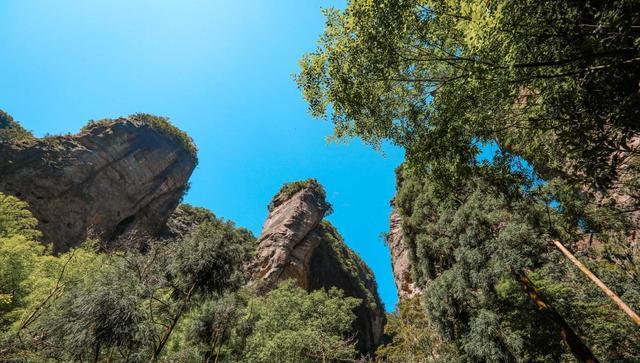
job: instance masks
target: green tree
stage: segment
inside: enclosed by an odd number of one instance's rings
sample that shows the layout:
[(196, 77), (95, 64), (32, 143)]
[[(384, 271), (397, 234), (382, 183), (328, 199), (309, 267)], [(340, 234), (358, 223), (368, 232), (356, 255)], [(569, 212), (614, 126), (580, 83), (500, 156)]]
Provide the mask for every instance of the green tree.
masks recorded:
[(620, 162), (632, 149), (631, 140), (639, 135), (637, 112), (640, 102), (637, 83), (640, 76), (640, 33), (637, 22), (640, 6), (637, 0), (595, 1), (544, 1), (374, 0), (351, 0), (344, 11), (325, 9), (326, 25), (317, 50), (303, 57), (297, 81), (314, 115), (332, 119), (338, 137), (356, 135), (374, 143), (387, 138), (405, 147), (410, 161), (428, 164), (434, 160), (468, 163), (477, 151), (473, 142), (497, 141), (503, 148), (517, 151), (548, 179), (557, 175), (567, 175), (591, 185), (606, 187), (617, 180), (620, 171), (610, 165)]
[[(216, 358), (229, 335), (236, 318), (233, 312), (242, 307), (234, 299), (235, 291), (244, 284), (242, 267), (251, 256), (255, 246), (255, 239), (250, 233), (201, 210), (183, 215), (182, 222), (189, 224), (192, 216), (197, 227), (181, 240), (154, 241), (145, 253), (136, 250), (100, 252), (96, 242), (89, 241), (80, 247), (58, 256), (48, 255), (41, 245), (22, 236), (0, 237), (0, 257), (4, 259), (0, 271), (0, 279), (15, 282), (20, 289), (11, 291), (11, 306), (2, 304), (3, 334), (0, 343), (0, 353), (4, 357), (41, 361), (164, 361), (186, 358), (191, 362)], [(29, 230), (35, 223), (22, 213), (14, 213), (15, 219), (4, 218), (1, 222), (6, 230)]]
[[(600, 359), (628, 359), (638, 352), (621, 343), (616, 350), (603, 341), (636, 341), (633, 329), (602, 294), (590, 294), (590, 282), (572, 278), (573, 266), (552, 276), (573, 293), (563, 296), (546, 290), (550, 272), (564, 263), (563, 257), (548, 247), (554, 238), (576, 247), (588, 232), (603, 245), (601, 249), (589, 249), (580, 257), (637, 311), (636, 293), (638, 252), (628, 243), (638, 226), (633, 217), (640, 205), (640, 157), (636, 144), (640, 137), (639, 110), (640, 38), (637, 23), (640, 6), (636, 0), (571, 2), (567, 1), (350, 0), (345, 10), (325, 9), (327, 21), (317, 49), (301, 59), (301, 72), (296, 78), (314, 116), (329, 118), (334, 124), (336, 138), (358, 136), (376, 146), (387, 139), (405, 148), (407, 161), (399, 175), (397, 203), (402, 215), (405, 238), (413, 255), (415, 279), (425, 287), (426, 313), (446, 341), (454, 342), (464, 360), (558, 360), (567, 353), (556, 333), (570, 325)], [(524, 276), (534, 285), (544, 286), (535, 296), (552, 301), (556, 308), (539, 311), (521, 290)], [(497, 143), (501, 154), (492, 167), (476, 162), (481, 144)], [(619, 319), (615, 328), (596, 328), (613, 318)], [(600, 317), (581, 321), (574, 314), (584, 308), (583, 316)]]
[(193, 307), (185, 315), (182, 322), (176, 327), (176, 331), (168, 344), (168, 354), (163, 358), (167, 361), (192, 361), (215, 362), (230, 362), (241, 353), (232, 351), (233, 345), (230, 341), (247, 302), (247, 294), (243, 291), (226, 293), (222, 295), (211, 295), (194, 302)]
[[(469, 178), (450, 190), (441, 189), (437, 180), (419, 175), (406, 168), (402, 170), (396, 204), (402, 215), (406, 242), (414, 255), (416, 280), (426, 287), (423, 294), (427, 316), (445, 341), (453, 342), (465, 361), (551, 361), (561, 359), (576, 347), (566, 333), (575, 333), (582, 344), (589, 348), (598, 359), (614, 361), (629, 359), (639, 354), (633, 342), (638, 340), (637, 329), (609, 299), (593, 286), (553, 248), (549, 238), (571, 239), (574, 228), (559, 211), (549, 207), (545, 200), (545, 187), (532, 184), (524, 174), (513, 171), (510, 158), (497, 158), (494, 163), (471, 167)], [(618, 265), (594, 259), (589, 264), (606, 283), (626, 299), (633, 308), (638, 309), (638, 288), (632, 276)], [(524, 294), (522, 278), (526, 274), (538, 290), (535, 300)], [(544, 300), (544, 305), (552, 308), (540, 309), (540, 294)], [(604, 342), (618, 342), (615, 346)]]
[(143, 361), (149, 354), (152, 345), (151, 336), (152, 328), (144, 310), (142, 287), (128, 269), (121, 265), (124, 261), (120, 259), (114, 259), (81, 278), (75, 285), (67, 287), (66, 291), (49, 306), (44, 314), (34, 325), (33, 330), (46, 332), (46, 342), (53, 347), (52, 352), (60, 351), (57, 358), (98, 362), (103, 358), (108, 360)]
[(347, 335), (355, 318), (353, 310), (360, 303), (358, 299), (347, 297), (339, 290), (333, 288), (327, 291), (319, 290), (309, 293), (295, 286), (292, 281), (282, 282), (278, 287), (265, 296), (250, 299), (243, 318), (238, 325), (241, 334), (247, 334), (247, 338), (236, 340), (246, 344), (237, 351), (242, 351), (242, 356), (238, 361), (249, 362), (292, 362), (290, 363), (352, 361), (356, 356), (355, 343)]
[(426, 314), (419, 298), (413, 298), (405, 301), (401, 301), (393, 312), (387, 315), (388, 320), (384, 330), (388, 341), (377, 349), (376, 354), (378, 358), (385, 362), (396, 363), (406, 363), (455, 362), (460, 360), (459, 354), (453, 344), (444, 341), (434, 325)]
[(158, 359), (184, 313), (191, 307), (194, 296), (206, 296), (210, 294), (218, 294), (238, 289), (244, 281), (243, 265), (253, 253), (255, 240), (249, 232), (243, 229), (235, 229), (233, 222), (217, 220), (206, 221), (198, 226), (195, 231), (186, 236), (177, 246), (174, 254), (171, 258), (168, 280), (172, 287), (172, 295), (175, 302), (169, 309), (168, 320), (164, 325), (166, 329), (158, 340), (153, 355), (154, 359)]
[(27, 209), (27, 204), (14, 197), (0, 193), (0, 334), (8, 330), (11, 323), (15, 322), (19, 316), (18, 309), (24, 305), (24, 300), (29, 291), (29, 277), (39, 262), (40, 258), (45, 253), (45, 248), (38, 242), (34, 240), (42, 234), (36, 229), (37, 221)]

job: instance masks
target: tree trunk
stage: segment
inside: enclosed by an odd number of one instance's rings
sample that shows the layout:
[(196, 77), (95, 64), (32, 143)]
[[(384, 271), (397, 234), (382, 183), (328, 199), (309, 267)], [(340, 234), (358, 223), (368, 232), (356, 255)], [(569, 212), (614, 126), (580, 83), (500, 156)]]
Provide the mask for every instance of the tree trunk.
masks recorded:
[(552, 306), (547, 303), (529, 279), (523, 272), (514, 274), (531, 300), (533, 301), (541, 312), (551, 320), (557, 324), (560, 330), (560, 335), (562, 339), (569, 348), (574, 356), (579, 362), (590, 363), (597, 363), (598, 361), (590, 350), (575, 333), (564, 319)]
[(183, 313), (196, 287), (196, 283), (194, 282), (189, 291), (187, 295), (181, 304), (179, 309), (172, 321), (169, 327), (162, 338), (159, 344), (154, 351), (151, 362), (155, 362), (159, 357), (162, 351), (172, 332)]
[(632, 319), (636, 325), (640, 326), (640, 316), (634, 311), (610, 289), (594, 274), (585, 266), (567, 249), (558, 241), (554, 239), (553, 243), (575, 266), (593, 282), (615, 303), (619, 306), (621, 310), (627, 314)]

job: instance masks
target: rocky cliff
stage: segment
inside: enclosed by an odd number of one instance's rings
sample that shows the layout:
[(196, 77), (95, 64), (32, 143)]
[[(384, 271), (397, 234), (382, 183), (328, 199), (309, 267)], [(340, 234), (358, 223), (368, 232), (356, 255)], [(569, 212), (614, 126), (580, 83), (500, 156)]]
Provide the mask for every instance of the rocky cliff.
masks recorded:
[(252, 285), (265, 292), (284, 279), (294, 279), (298, 285), (310, 291), (322, 288), (337, 287), (343, 290), (346, 295), (358, 298), (363, 301), (355, 312), (357, 317), (354, 326), (359, 351), (363, 353), (372, 352), (379, 343), (382, 336), (385, 319), (384, 309), (377, 293), (377, 286), (370, 269), (355, 253), (348, 248), (335, 228), (323, 218), (332, 207), (326, 202), (323, 188), (314, 180), (287, 184), (273, 199), (269, 207), (269, 214), (258, 240), (258, 254), (250, 269), (252, 276)]
[(387, 238), (387, 244), (391, 253), (391, 261), (394, 278), (398, 294), (400, 300), (406, 300), (420, 294), (421, 290), (413, 281), (411, 269), (412, 265), (409, 247), (405, 245), (402, 227), (402, 220), (399, 212), (394, 206), (390, 216), (390, 229)]
[(162, 118), (139, 114), (130, 117), (91, 123), (76, 135), (49, 137), (43, 139), (25, 138), (0, 142), (0, 192), (14, 195), (28, 202), (33, 213), (38, 220), (46, 242), (52, 242), (54, 252), (63, 252), (89, 238), (97, 238), (108, 243), (129, 230), (134, 229), (154, 234), (160, 230), (176, 207), (188, 186), (188, 180), (197, 163), (195, 148), (189, 138)]

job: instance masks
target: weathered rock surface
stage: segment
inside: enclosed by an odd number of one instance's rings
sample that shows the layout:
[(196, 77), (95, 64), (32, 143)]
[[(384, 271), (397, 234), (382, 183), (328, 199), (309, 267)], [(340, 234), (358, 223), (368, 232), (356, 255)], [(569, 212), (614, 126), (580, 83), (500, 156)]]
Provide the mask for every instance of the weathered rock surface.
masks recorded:
[(409, 248), (405, 245), (403, 236), (401, 216), (397, 209), (393, 207), (390, 217), (390, 229), (387, 238), (387, 243), (390, 249), (393, 274), (398, 294), (400, 300), (404, 300), (412, 298), (421, 293), (421, 289), (417, 286), (413, 280), (411, 271), (412, 265)]
[(382, 336), (385, 319), (385, 313), (377, 291), (377, 286), (370, 269), (355, 253), (348, 248), (334, 227), (327, 221), (323, 220), (324, 216), (330, 209), (330, 205), (326, 202), (323, 188), (313, 180), (289, 184), (284, 187), (273, 200), (269, 207), (270, 212), (258, 241), (258, 254), (250, 269), (252, 276), (252, 285), (264, 292), (276, 286), (278, 282), (288, 279), (294, 279), (298, 285), (310, 291), (322, 288), (336, 287), (342, 289), (346, 295), (361, 299), (362, 303), (355, 310), (357, 318), (353, 326), (359, 351), (366, 354), (372, 352), (379, 343)]
[(324, 199), (324, 195), (309, 187), (304, 187), (294, 193), (279, 193), (274, 199), (269, 207), (270, 212), (263, 226), (262, 232), (258, 239), (259, 246), (257, 259), (253, 268), (254, 280), (262, 288), (267, 290), (276, 286), (278, 282), (291, 278), (295, 279), (300, 287), (307, 288), (308, 284), (306, 278), (309, 274), (308, 268), (311, 255), (319, 243), (318, 239), (310, 239), (306, 237), (319, 225), (330, 206)]
[(65, 251), (89, 238), (97, 238), (103, 241), (112, 241), (128, 230), (134, 229), (154, 234), (161, 229), (180, 201), (197, 162), (194, 151), (185, 146), (185, 139), (165, 124), (150, 123), (145, 114), (133, 117), (102, 121), (88, 126), (76, 135), (62, 136), (0, 143), (0, 192), (14, 195), (28, 202), (33, 213), (39, 221), (44, 240), (53, 244), (54, 253)]

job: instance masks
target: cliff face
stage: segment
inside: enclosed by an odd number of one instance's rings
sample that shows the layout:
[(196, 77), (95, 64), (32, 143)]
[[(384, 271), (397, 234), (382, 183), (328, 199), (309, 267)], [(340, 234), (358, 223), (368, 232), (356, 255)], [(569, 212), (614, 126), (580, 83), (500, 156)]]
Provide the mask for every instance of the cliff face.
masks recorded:
[(409, 299), (421, 293), (421, 290), (413, 281), (411, 272), (412, 264), (410, 257), (410, 251), (408, 246), (404, 242), (401, 217), (397, 209), (393, 208), (390, 217), (390, 229), (387, 237), (387, 241), (391, 254), (391, 260), (393, 273), (398, 295), (400, 300), (404, 300)]
[(53, 244), (54, 252), (63, 252), (89, 238), (96, 238), (107, 242), (115, 240), (118, 236), (132, 229), (153, 234), (160, 230), (179, 202), (188, 185), (188, 180), (197, 162), (194, 152), (185, 146), (184, 140), (158, 118), (142, 115), (132, 117), (103, 121), (89, 126), (76, 135), (7, 142), (0, 143), (0, 192), (14, 195), (28, 202), (33, 213), (39, 221), (44, 240)]
[(358, 341), (357, 347), (362, 354), (372, 352), (379, 343), (382, 336), (385, 319), (384, 309), (377, 293), (377, 287), (371, 271), (359, 257), (348, 248), (334, 227), (327, 221), (323, 220), (324, 216), (330, 209), (330, 205), (326, 202), (323, 190), (314, 180), (293, 183), (285, 187), (273, 200), (269, 208), (270, 212), (258, 241), (258, 254), (250, 269), (252, 276), (252, 285), (264, 292), (276, 286), (278, 282), (288, 279), (294, 279), (298, 285), (310, 291), (322, 288), (338, 287), (348, 295), (363, 300), (355, 312), (357, 317), (353, 327)]

